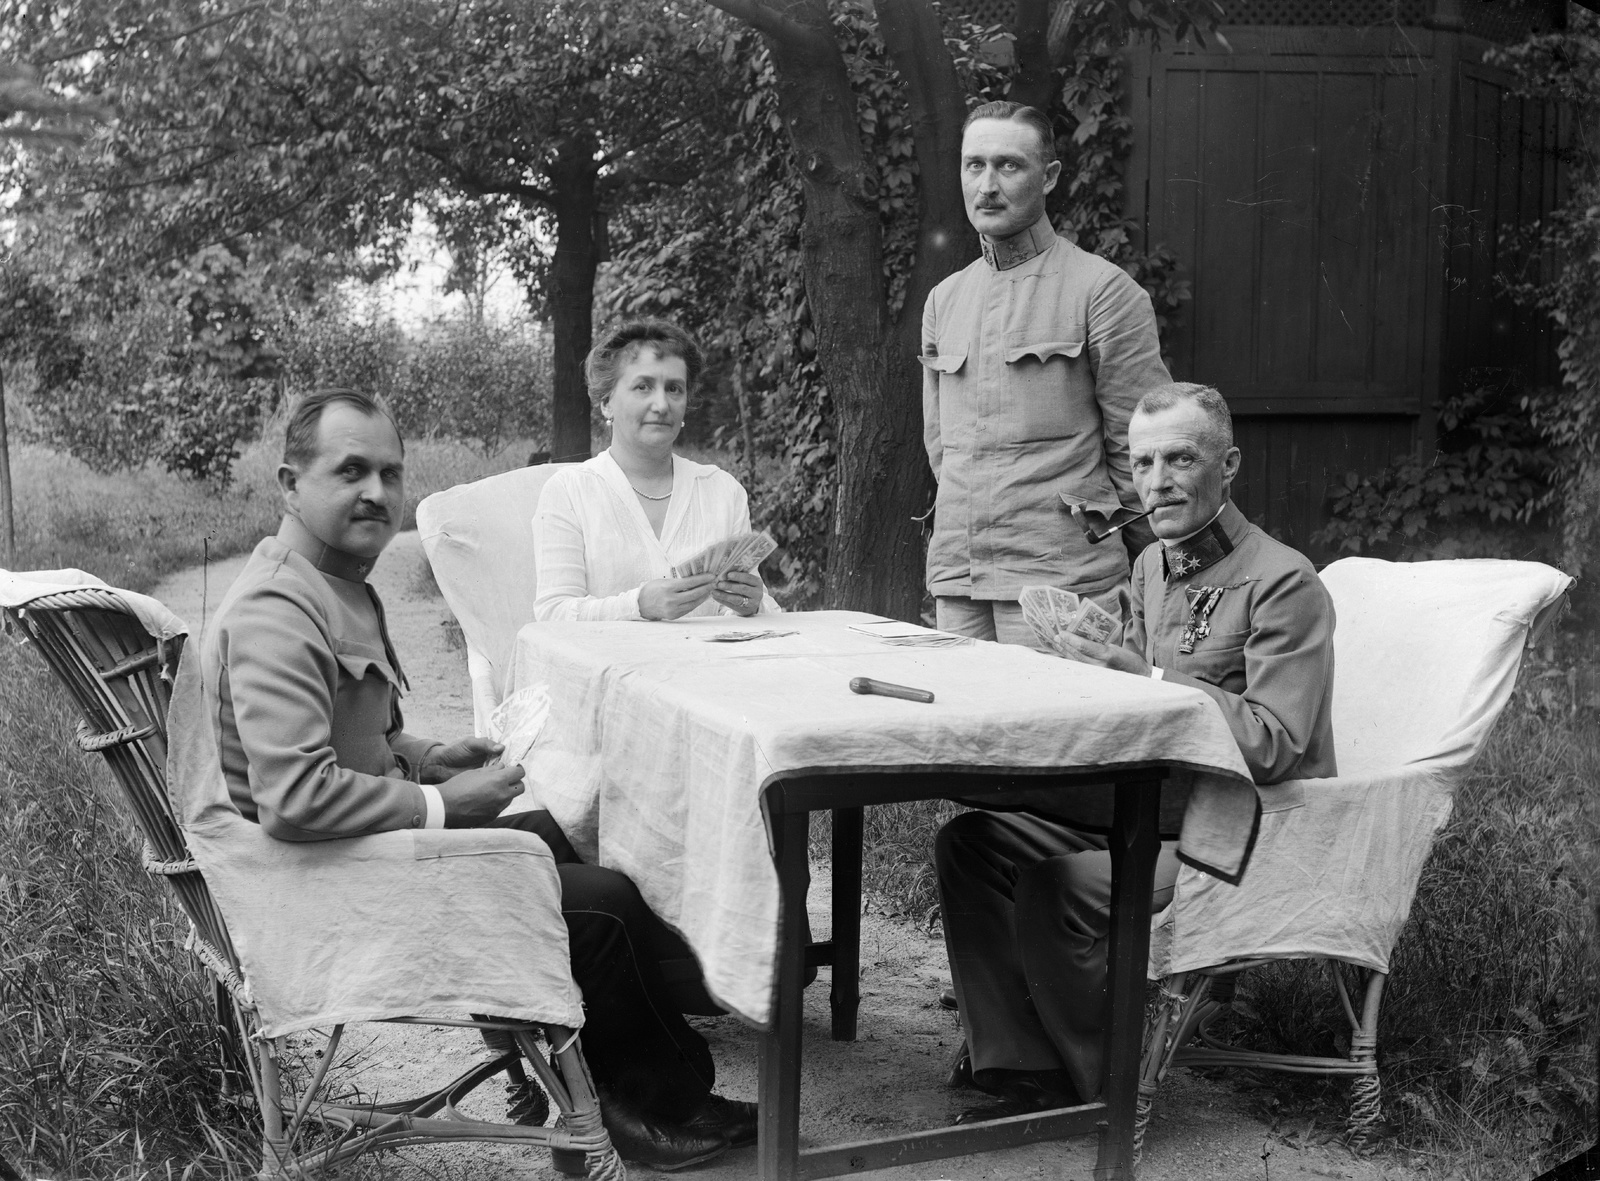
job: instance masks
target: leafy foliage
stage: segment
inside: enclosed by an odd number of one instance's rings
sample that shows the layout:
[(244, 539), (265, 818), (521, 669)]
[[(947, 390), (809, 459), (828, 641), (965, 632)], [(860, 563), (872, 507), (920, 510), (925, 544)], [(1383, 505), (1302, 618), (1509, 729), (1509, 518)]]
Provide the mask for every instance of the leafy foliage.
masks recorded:
[(1467, 392), (1446, 402), (1438, 411), (1441, 434), (1438, 450), (1426, 460), (1410, 454), (1365, 479), (1350, 472), (1333, 500), (1330, 523), (1314, 539), (1340, 552), (1369, 553), (1404, 560), (1463, 557), (1530, 557), (1530, 536), (1538, 547), (1539, 535), (1526, 527), (1543, 525), (1552, 497), (1550, 479), (1556, 464), (1548, 441), (1524, 410), (1527, 403), (1509, 374), (1484, 373)]
[(1527, 270), (1510, 288), (1519, 301), (1545, 310), (1565, 334), (1558, 350), (1563, 379), (1560, 389), (1531, 394), (1525, 402), (1535, 424), (1555, 450), (1554, 483), (1560, 494), (1563, 565), (1574, 574), (1595, 562), (1600, 533), (1595, 521), (1600, 512), (1600, 309), (1600, 142), (1596, 142), (1596, 115), (1600, 110), (1600, 16), (1574, 5), (1569, 30), (1530, 37), (1520, 45), (1490, 50), (1487, 59), (1516, 75), (1519, 94), (1534, 99), (1556, 100), (1570, 107), (1575, 140), (1566, 162), (1571, 187), (1567, 202), (1537, 228)]
[(441, 320), (409, 335), (390, 318), (361, 309), (355, 300), (330, 297), (292, 318), (284, 328), (285, 376), (290, 389), (342, 386), (360, 388), (385, 398), (406, 438), (444, 437), (471, 441), (483, 455), (493, 454), (512, 438), (530, 438), (548, 448), (551, 368), (550, 335), (527, 318), (501, 323), (468, 316)]

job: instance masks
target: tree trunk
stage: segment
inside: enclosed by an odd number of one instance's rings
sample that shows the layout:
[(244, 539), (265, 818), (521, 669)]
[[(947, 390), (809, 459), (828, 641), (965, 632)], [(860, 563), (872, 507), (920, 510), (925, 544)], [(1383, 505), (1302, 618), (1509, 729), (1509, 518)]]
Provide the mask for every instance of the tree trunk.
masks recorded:
[(16, 558), (13, 490), (10, 465), (3, 372), (0, 370), (0, 526), (3, 530), (5, 560), (8, 567), (13, 566)]
[(884, 298), (881, 234), (875, 202), (877, 183), (859, 138), (855, 99), (829, 19), (827, 0), (778, 0), (766, 6), (790, 23), (790, 35), (764, 34), (776, 68), (779, 105), (801, 172), (806, 211), (802, 234), (802, 266), (819, 360), (836, 408), (837, 492), (830, 532), (825, 600), (829, 607), (872, 611), (914, 621), (918, 616), (923, 579), (920, 529), (910, 518), (921, 510), (927, 475), (915, 473), (920, 433), (920, 402), (901, 365), (885, 349), (891, 340)]
[(1035, 107), (1048, 116), (1059, 87), (1059, 82), (1052, 64), (1048, 42), (1050, 15), (1048, 0), (1017, 0), (1011, 27), (1014, 36), (1015, 70), (1006, 94), (1008, 100)]
[(550, 305), (553, 324), (553, 384), (551, 456), (554, 462), (588, 459), (591, 453), (591, 407), (583, 374), (583, 364), (592, 344), (593, 291), (598, 259), (594, 234), (597, 172), (593, 143), (583, 136), (569, 136), (560, 143), (550, 176), (556, 225), (556, 246), (551, 274)]

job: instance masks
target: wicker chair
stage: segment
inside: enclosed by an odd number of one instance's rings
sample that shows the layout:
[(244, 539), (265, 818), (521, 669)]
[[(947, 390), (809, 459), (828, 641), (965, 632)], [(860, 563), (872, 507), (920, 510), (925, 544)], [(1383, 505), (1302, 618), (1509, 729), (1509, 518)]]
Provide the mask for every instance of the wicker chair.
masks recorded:
[[(1180, 871), (1172, 905), (1154, 919), (1150, 975), (1157, 983), (1141, 1075), (1135, 1146), (1141, 1147), (1156, 1089), (1171, 1066), (1239, 1067), (1351, 1077), (1354, 1089), (1349, 1128), (1357, 1144), (1371, 1137), (1382, 1115), (1377, 1057), (1378, 1017), (1392, 951), (1405, 922), (1434, 836), (1450, 815), (1455, 788), (1474, 763), (1515, 684), (1523, 649), (1558, 610), (1573, 579), (1549, 567), (1531, 562), (1474, 561), (1394, 563), (1352, 557), (1332, 564), (1321, 574), (1337, 609), (1333, 722), (1339, 777), (1279, 784), (1262, 790), (1263, 812), (1258, 839), (1242, 883), (1233, 888), (1186, 867)], [(1323, 960), (1351, 1032), (1348, 1058), (1328, 1058), (1255, 1052), (1230, 1046), (1212, 1034), (1239, 972), (1282, 958)], [(1361, 977), (1356, 996), (1349, 984), (1352, 969)]]
[[(327, 1097), (326, 1072), (335, 1057), (345, 1026), (334, 1025), (308, 1084), (292, 1104), (279, 1077), (286, 1040), (262, 1035), (263, 1013), (245, 970), (216, 897), (192, 855), (168, 786), (168, 713), (184, 635), (161, 641), (148, 633), (119, 591), (89, 587), (51, 594), (5, 609), (6, 623), (37, 650), (82, 710), (79, 745), (106, 758), (145, 840), (145, 867), (170, 887), (191, 923), (190, 948), (214, 980), (225, 1059), (249, 1080), (263, 1124), (262, 1177), (304, 1176), (376, 1149), (445, 1141), (492, 1141), (549, 1147), (561, 1172), (607, 1179), (625, 1178), (625, 1170), (601, 1124), (594, 1087), (573, 1029), (533, 1022), (401, 1017), (395, 1021), (500, 1031), (506, 1050), (432, 1093), (399, 1102), (369, 1103)], [(530, 1064), (561, 1113), (555, 1128), (492, 1123), (465, 1118), (456, 1109), (466, 1095), (501, 1072), (523, 1083), (522, 1062)], [(538, 1046), (542, 1035), (553, 1050), (548, 1058)], [(315, 1124), (326, 1134), (307, 1137)]]

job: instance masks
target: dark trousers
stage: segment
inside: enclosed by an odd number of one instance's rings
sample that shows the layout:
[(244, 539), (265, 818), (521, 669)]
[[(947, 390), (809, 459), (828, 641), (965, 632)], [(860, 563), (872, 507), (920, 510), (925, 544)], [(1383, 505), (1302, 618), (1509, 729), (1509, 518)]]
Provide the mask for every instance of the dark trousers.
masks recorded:
[[(1111, 865), (1106, 838), (1026, 814), (974, 811), (957, 816), (943, 827), (936, 838), (935, 857), (947, 951), (975, 1079), (987, 1086), (986, 1070), (1065, 1071), (1082, 1099), (1093, 1099), (1100, 1089), (1110, 907)], [(1177, 873), (1176, 842), (1163, 842), (1157, 867), (1152, 913), (1170, 903)]]
[(580, 1045), (596, 1081), (662, 1120), (686, 1120), (714, 1086), (715, 1066), (706, 1040), (687, 1024), (672, 997), (659, 965), (686, 951), (680, 938), (652, 913), (629, 878), (615, 871), (582, 863), (550, 813), (540, 810), (497, 818), (490, 826), (514, 828), (541, 836), (555, 855), (562, 888), (562, 912), (567, 924), (573, 977), (582, 991), (585, 1016)]

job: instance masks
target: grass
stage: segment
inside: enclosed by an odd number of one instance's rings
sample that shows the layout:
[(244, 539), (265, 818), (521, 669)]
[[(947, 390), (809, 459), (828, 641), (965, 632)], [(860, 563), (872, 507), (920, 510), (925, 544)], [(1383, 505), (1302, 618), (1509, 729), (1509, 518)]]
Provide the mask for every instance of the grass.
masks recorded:
[[(183, 948), (188, 925), (163, 888), (143, 873), (139, 842), (104, 761), (78, 754), (73, 736), (77, 713), (39, 660), (13, 644), (0, 644), (0, 1153), (27, 1176), (113, 1178), (238, 1176), (254, 1172), (256, 1147), (251, 1112), (219, 1094), (210, 986)], [(279, 509), (271, 478), (282, 436), (271, 436), (242, 456), (231, 486), (220, 489), (150, 470), (103, 476), (66, 457), (38, 448), (22, 447), (13, 455), (18, 529), (17, 569), (81, 567), (113, 584), (146, 592), (177, 569), (246, 550), (276, 526)], [(519, 443), (488, 459), (456, 443), (421, 440), (408, 451), (408, 527), (417, 501), (431, 491), (518, 465), (528, 449)]]

